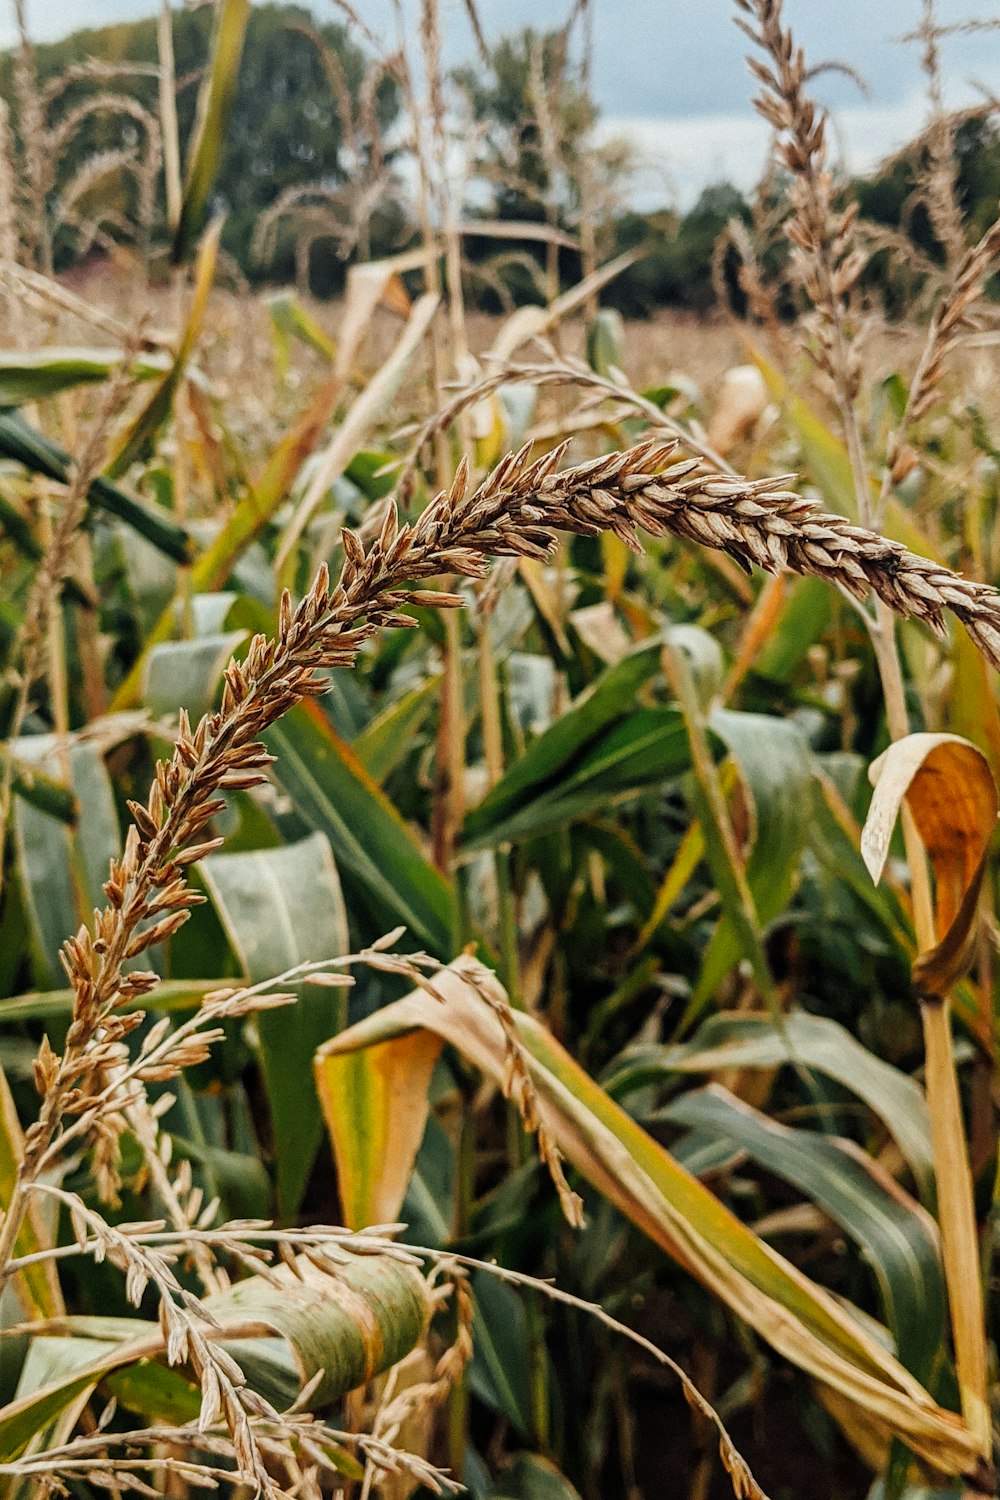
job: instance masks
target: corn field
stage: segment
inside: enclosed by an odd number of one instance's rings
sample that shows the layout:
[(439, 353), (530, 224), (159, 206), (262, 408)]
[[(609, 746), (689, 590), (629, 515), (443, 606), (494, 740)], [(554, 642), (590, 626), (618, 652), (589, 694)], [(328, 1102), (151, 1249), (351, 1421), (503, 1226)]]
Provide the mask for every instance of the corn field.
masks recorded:
[[(928, 0), (919, 31), (930, 110), (913, 155), (939, 254), (927, 260), (867, 222), (832, 158), (831, 127), (780, 0), (733, 0), (774, 159), (749, 223), (733, 218), (715, 247), (713, 318), (675, 338), (626, 323), (604, 300), (639, 252), (614, 253), (607, 233), (619, 160), (591, 136), (589, 6), (574, 5), (556, 47), (526, 53), (529, 153), (500, 185), (527, 219), (474, 215), (466, 185), (498, 163), (443, 58), (438, 0), (422, 0), (389, 43), (340, 0), (356, 72), (301, 14), (292, 23), (321, 58), (347, 174), (281, 190), (252, 230), (254, 256), (289, 247), (297, 287), (251, 287), (228, 249), (217, 187), (251, 14), (249, 0), (217, 0), (202, 66), (179, 76), (169, 0), (158, 18), (156, 62), (81, 63), (43, 85), (19, 0), (9, 99), (0, 105), (0, 1495), (350, 1497), (469, 1493), (481, 1500), (965, 1498), (996, 1493), (998, 1150), (997, 928), (1000, 618), (999, 218), (974, 226), (957, 189), (956, 120), (940, 102), (940, 26)], [(127, 123), (130, 146), (97, 148), (67, 176), (62, 155), (105, 115)], [(890, 319), (872, 268), (887, 252), (909, 264), (911, 302)], [(309, 267), (322, 241), (345, 268), (336, 306), (309, 296)], [(485, 70), (490, 50), (468, 0), (470, 45)], [(374, 253), (402, 200), (396, 244)]]

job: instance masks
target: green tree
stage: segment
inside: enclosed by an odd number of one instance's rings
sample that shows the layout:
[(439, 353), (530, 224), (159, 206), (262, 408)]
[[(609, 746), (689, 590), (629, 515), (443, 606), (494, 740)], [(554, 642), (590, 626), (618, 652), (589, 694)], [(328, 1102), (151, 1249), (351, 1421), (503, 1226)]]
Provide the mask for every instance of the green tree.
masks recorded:
[(705, 188), (692, 210), (683, 218), (670, 211), (644, 215), (629, 212), (616, 221), (616, 248), (620, 251), (640, 249), (643, 257), (607, 289), (606, 300), (630, 316), (648, 316), (657, 306), (668, 305), (704, 312), (713, 303), (712, 260), (715, 244), (731, 217), (748, 218), (747, 204), (740, 192), (727, 182)]
[(540, 33), (528, 27), (515, 35), (503, 38), (491, 52), (489, 70), (460, 69), (455, 75), (482, 135), (476, 166), (493, 188), (493, 207), (497, 217), (527, 220), (572, 220), (579, 207), (581, 154), (596, 118), (596, 110), (570, 71), (565, 32)]
[[(293, 260), (289, 235), (277, 238), (274, 256), (266, 265), (254, 265), (248, 252), (259, 217), (291, 188), (308, 183), (342, 184), (346, 180), (342, 102), (335, 97), (323, 49), (329, 49), (349, 100), (356, 106), (369, 61), (339, 25), (314, 26), (311, 14), (297, 5), (254, 5), (248, 27), (236, 94), (216, 189), (216, 207), (227, 212), (223, 246), (249, 274), (287, 275)], [(157, 62), (156, 23), (153, 19), (79, 32), (36, 49), (39, 87), (52, 90), (47, 119), (55, 127), (97, 93), (127, 93), (154, 115), (157, 107), (157, 83), (149, 71)], [(53, 198), (95, 157), (134, 146), (140, 129), (134, 118), (110, 108), (88, 115), (67, 139), (56, 168)], [(209, 8), (175, 11), (173, 22), (181, 142), (191, 139), (200, 77), (209, 51), (212, 18)], [(389, 126), (397, 108), (395, 87), (384, 77), (375, 88), (375, 114), (380, 130)], [(116, 206), (125, 218), (134, 208), (134, 190), (119, 183), (104, 185), (103, 192), (117, 195)], [(86, 60), (103, 69), (147, 68), (146, 74), (123, 71), (110, 79), (81, 75)], [(0, 58), (0, 93), (12, 97), (12, 57)], [(64, 256), (74, 249), (68, 236), (60, 242)]]
[[(875, 257), (867, 273), (868, 282), (881, 288), (891, 314), (901, 314), (911, 308), (912, 295), (925, 278), (920, 266), (928, 262), (944, 264), (944, 251), (936, 236), (926, 200), (925, 186), (930, 161), (926, 147), (920, 143), (896, 155), (881, 171), (851, 184), (851, 192), (858, 200), (862, 217), (899, 235), (902, 247), (894, 255), (884, 250)], [(970, 241), (981, 236), (995, 219), (1000, 192), (1000, 128), (986, 113), (970, 115), (956, 125), (953, 150), (957, 168), (956, 193)], [(910, 262), (905, 254), (908, 243), (921, 254)], [(995, 297), (1000, 293), (1000, 278), (994, 277), (990, 289)]]

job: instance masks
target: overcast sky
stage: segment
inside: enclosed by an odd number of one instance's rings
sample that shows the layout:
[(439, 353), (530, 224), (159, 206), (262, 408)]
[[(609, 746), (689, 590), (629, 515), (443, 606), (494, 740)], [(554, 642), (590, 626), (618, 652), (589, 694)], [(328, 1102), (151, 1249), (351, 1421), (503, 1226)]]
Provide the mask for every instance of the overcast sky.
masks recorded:
[[(733, 24), (733, 0), (594, 0), (595, 90), (605, 133), (631, 136), (647, 164), (636, 192), (640, 207), (671, 200), (688, 207), (703, 186), (726, 178), (748, 189), (759, 177), (767, 142), (767, 129), (751, 110), (752, 83), (745, 65), (746, 40)], [(869, 86), (866, 99), (847, 78), (832, 73), (816, 81), (816, 90), (835, 113), (838, 147), (851, 171), (866, 170), (913, 134), (925, 115), (918, 47), (897, 40), (920, 22), (921, 0), (786, 0), (785, 13), (812, 63), (833, 59), (853, 66)], [(976, 82), (1000, 92), (1000, 30), (945, 39), (941, 48), (949, 102), (959, 106), (980, 98)], [(27, 0), (29, 23), (36, 39), (50, 39), (73, 29), (151, 14), (156, 0)], [(566, 14), (567, 0), (478, 0), (478, 9), (489, 39), (529, 24), (543, 29), (558, 24)], [(472, 53), (462, 0), (441, 0), (448, 61), (466, 61)], [(998, 15), (998, 0), (937, 0), (940, 23)], [(358, 9), (376, 32), (389, 25), (389, 0), (355, 0)], [(10, 44), (9, 0), (0, 0), (0, 45)], [(311, 0), (319, 18), (336, 16), (332, 3)]]

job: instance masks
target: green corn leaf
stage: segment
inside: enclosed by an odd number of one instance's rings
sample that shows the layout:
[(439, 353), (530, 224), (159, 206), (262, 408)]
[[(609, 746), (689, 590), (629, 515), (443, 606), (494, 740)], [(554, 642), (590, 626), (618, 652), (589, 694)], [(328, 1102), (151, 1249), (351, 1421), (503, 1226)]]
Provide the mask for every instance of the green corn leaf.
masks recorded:
[[(71, 1015), (75, 993), (69, 988), (57, 990), (33, 991), (0, 999), (0, 1025), (34, 1021), (45, 1022), (63, 1020)], [(135, 1003), (126, 1005), (124, 1009), (139, 1008), (160, 1014), (189, 1010), (198, 1006), (207, 994), (220, 988), (221, 981), (217, 978), (212, 979), (168, 980), (161, 981), (150, 995)]]
[(248, 638), (245, 630), (232, 630), (202, 635), (192, 640), (162, 642), (148, 653), (143, 701), (153, 714), (170, 715), (175, 713), (179, 705), (184, 705), (194, 723), (215, 701), (223, 672), (237, 649)]
[[(813, 768), (808, 746), (799, 727), (788, 719), (716, 709), (707, 722), (732, 755), (742, 782), (751, 823), (749, 852), (746, 862), (746, 876), (760, 925), (764, 928), (784, 911), (794, 889), (801, 854), (808, 836), (813, 798)], [(688, 1013), (689, 1020), (710, 998), (742, 954), (741, 940), (728, 912), (721, 919), (707, 949)]]
[[(564, 795), (568, 779), (580, 768), (576, 792), (584, 792), (603, 760), (609, 770), (615, 755), (628, 756), (634, 748), (638, 757), (644, 752), (639, 741), (653, 729), (649, 720), (630, 747), (628, 733), (601, 757), (600, 742), (622, 724), (623, 716), (633, 708), (638, 690), (657, 672), (662, 641), (644, 642), (620, 662), (606, 671), (555, 723), (539, 735), (477, 808), (465, 820), (464, 832), (467, 848), (485, 847), (510, 837), (510, 823), (523, 827), (533, 805), (543, 810), (548, 803)], [(667, 719), (659, 721), (659, 730), (670, 735)], [(581, 766), (586, 755), (592, 756), (586, 767)], [(649, 758), (656, 753), (647, 749)]]
[[(563, 776), (541, 787), (520, 807), (512, 807), (507, 815), (464, 843), (467, 852), (544, 834), (578, 819), (607, 812), (610, 806), (634, 799), (644, 788), (660, 784), (690, 768), (690, 756), (682, 716), (673, 708), (636, 709), (588, 744), (586, 750), (566, 767)], [(482, 827), (482, 805), (465, 824)]]
[[(121, 364), (125, 355), (122, 349), (94, 349), (70, 347), (45, 347), (35, 350), (0, 350), (0, 408), (17, 407), (44, 399), (75, 386), (105, 382)], [(169, 368), (169, 357), (162, 354), (146, 354), (130, 361), (129, 368), (135, 379), (144, 380), (158, 378)]]
[[(34, 972), (40, 983), (49, 986), (63, 975), (58, 956), (63, 940), (104, 903), (103, 888), (111, 858), (118, 854), (120, 837), (113, 793), (101, 753), (92, 743), (75, 743), (69, 751), (73, 793), (81, 814), (74, 828), (60, 818), (19, 797), (15, 803), (13, 824), (17, 864), (28, 924)], [(15, 757), (51, 777), (60, 774), (53, 736), (31, 736), (14, 742)]]
[(13, 756), (11, 784), (14, 792), (40, 811), (68, 825), (76, 824), (81, 809), (74, 791), (39, 768)]
[(624, 321), (616, 309), (606, 308), (598, 311), (587, 330), (587, 359), (592, 369), (599, 375), (606, 378), (615, 370), (620, 370), (624, 365), (626, 332)]
[[(11, 1283), (12, 1292), (28, 1321), (60, 1314), (64, 1308), (54, 1261), (43, 1260), (24, 1269)], [(24, 1156), (24, 1137), (6, 1076), (0, 1066), (0, 1203), (9, 1204), (19, 1166)], [(29, 1199), (28, 1210), (20, 1229), (15, 1249), (18, 1256), (32, 1254), (51, 1245), (52, 1237), (46, 1225), (37, 1195)]]
[(784, 1017), (783, 1035), (768, 1016), (723, 1012), (707, 1018), (689, 1042), (675, 1046), (644, 1045), (627, 1049), (604, 1078), (604, 1084), (617, 1099), (674, 1073), (709, 1073), (732, 1068), (771, 1069), (795, 1063), (824, 1074), (865, 1102), (894, 1138), (926, 1202), (932, 1194), (934, 1180), (929, 1117), (925, 1095), (919, 1083), (867, 1049), (838, 1022), (795, 1009)]
[[(339, 957), (349, 951), (347, 918), (330, 844), (323, 833), (315, 833), (303, 840), (282, 847), (213, 855), (200, 862), (201, 874), (247, 980), (257, 983), (302, 963)], [(346, 1019), (346, 990), (300, 984), (296, 1004), (257, 1016), (265, 1084), (274, 1135), (279, 1201), (283, 1217), (294, 1217), (323, 1134), (319, 1102), (308, 1078), (312, 1056), (319, 1045), (342, 1027)]]
[(217, 13), (212, 46), (212, 57), (198, 100), (197, 117), (184, 186), (180, 215), (175, 234), (172, 251), (174, 263), (181, 263), (189, 257), (204, 222), (212, 189), (221, 163), (229, 114), (235, 93), (246, 28), (250, 14), (250, 0), (222, 0)]
[(328, 836), (353, 915), (359, 906), (373, 936), (401, 923), (432, 953), (443, 957), (451, 946), (455, 920), (454, 893), (442, 875), (426, 859), (395, 809), (359, 762), (351, 748), (333, 728), (315, 703), (301, 705), (285, 715), (262, 736), (277, 760), (274, 771), (305, 823)]
[(271, 321), (277, 366), (283, 378), (288, 374), (290, 360), (290, 344), (293, 337), (297, 338), (329, 360), (333, 359), (335, 351), (333, 343), (306, 311), (296, 295), (287, 288), (267, 295), (266, 302)]
[(945, 1333), (946, 1296), (937, 1227), (931, 1217), (851, 1141), (789, 1128), (774, 1121), (718, 1086), (688, 1093), (658, 1112), (655, 1118), (695, 1130), (717, 1141), (726, 1140), (766, 1169), (790, 1183), (827, 1213), (858, 1245), (875, 1273), (901, 1361), (922, 1380), (927, 1381)]
[[(103, 477), (97, 477), (89, 484), (88, 499), (90, 505), (118, 518), (136, 530), (161, 552), (181, 563), (191, 562), (195, 546), (187, 531), (173, 520), (167, 512), (156, 506), (137, 500)], [(14, 411), (0, 411), (0, 456), (17, 461), (30, 471), (64, 484), (69, 480), (70, 455), (51, 442)]]
[(473, 1280), (474, 1299), (473, 1354), (469, 1372), (470, 1386), (477, 1397), (506, 1417), (522, 1437), (529, 1438), (532, 1430), (528, 1334), (523, 1302), (514, 1290), (488, 1274), (478, 1273)]
[[(846, 1307), (754, 1235), (609, 1097), (532, 1016), (511, 1012), (533, 1083), (537, 1115), (570, 1163), (653, 1240), (797, 1366), (839, 1391), (884, 1433), (896, 1435), (943, 1470), (961, 1473), (973, 1458), (977, 1440), (953, 1413), (940, 1409), (923, 1386)], [(323, 1047), (315, 1060), (327, 1123), (339, 1161), (351, 1162), (358, 1114), (339, 1107), (339, 1073), (355, 1051), (371, 1048), (376, 1058), (384, 1047), (424, 1029), (452, 1045), (473, 1065), (499, 1083), (509, 1067), (509, 1043), (492, 1004), (483, 998), (481, 988), (497, 984), (488, 972), (464, 957), (436, 976), (434, 997), (419, 989), (348, 1029)], [(405, 1125), (409, 1136), (419, 1141), (429, 1105), (422, 1112), (410, 1111)], [(385, 1087), (391, 1088), (391, 1064), (386, 1063)]]
[(411, 748), (414, 736), (420, 732), (439, 700), (441, 689), (441, 674), (436, 674), (406, 693), (369, 723), (352, 742), (352, 750), (373, 780), (382, 785)]
[(579, 1492), (550, 1460), (541, 1455), (522, 1452), (517, 1455), (512, 1463), (505, 1468), (497, 1480), (491, 1493), (491, 1500), (580, 1500)]
[[(254, 1276), (205, 1301), (214, 1321), (234, 1334), (225, 1344), (236, 1358), (272, 1374), (272, 1389), (284, 1389), (292, 1397), (319, 1373), (313, 1399), (320, 1404), (332, 1402), (404, 1358), (422, 1335), (430, 1305), (425, 1283), (413, 1266), (383, 1255), (354, 1256), (337, 1265), (335, 1276), (324, 1274), (303, 1258), (298, 1261), (298, 1277), (282, 1265), (273, 1277)], [(128, 1335), (117, 1342), (82, 1339), (84, 1360), (68, 1354), (58, 1330), (66, 1324), (56, 1321), (59, 1361), (39, 1357), (34, 1368), (39, 1382), (32, 1390), (22, 1388), (14, 1400), (0, 1409), (0, 1462), (19, 1457), (31, 1440), (82, 1394), (123, 1371), (140, 1372), (145, 1362), (164, 1358), (164, 1342), (158, 1326), (136, 1321), (137, 1335)], [(162, 1401), (162, 1376), (144, 1397), (134, 1382), (141, 1377), (135, 1372), (129, 1400), (136, 1403), (151, 1394)], [(249, 1335), (242, 1330), (263, 1325), (271, 1336)], [(293, 1388), (288, 1390), (287, 1371), (294, 1373)]]
[(194, 276), (194, 285), (187, 317), (178, 345), (175, 357), (152, 396), (119, 440), (107, 468), (108, 477), (115, 480), (125, 474), (133, 463), (150, 455), (157, 434), (171, 413), (176, 396), (197, 343), (215, 274), (222, 223), (219, 217), (206, 231), (199, 249)]

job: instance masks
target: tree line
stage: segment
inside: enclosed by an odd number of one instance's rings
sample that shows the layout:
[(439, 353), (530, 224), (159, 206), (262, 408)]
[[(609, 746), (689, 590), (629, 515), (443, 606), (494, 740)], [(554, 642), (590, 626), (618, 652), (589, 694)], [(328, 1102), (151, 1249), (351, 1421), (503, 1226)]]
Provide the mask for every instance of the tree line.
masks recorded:
[[(740, 261), (738, 226), (753, 232), (764, 267), (779, 279), (787, 244), (778, 233), (770, 245), (765, 226), (780, 223), (785, 182), (776, 177), (748, 198), (727, 182), (707, 187), (690, 211), (638, 212), (628, 206), (629, 149), (621, 143), (592, 145), (596, 111), (567, 53), (564, 34), (524, 31), (499, 41), (483, 64), (454, 75), (467, 115), (461, 129), (472, 168), (467, 219), (491, 222), (490, 233), (464, 237), (470, 297), (488, 310), (544, 298), (580, 274), (580, 247), (586, 230), (602, 256), (633, 250), (640, 256), (609, 288), (605, 299), (628, 316), (644, 316), (665, 305), (704, 313), (722, 295), (740, 303), (746, 296)], [(248, 25), (234, 106), (217, 177), (214, 207), (227, 215), (222, 241), (234, 271), (251, 282), (296, 281), (319, 297), (337, 294), (351, 258), (387, 255), (405, 248), (419, 237), (409, 145), (401, 128), (399, 90), (390, 65), (378, 65), (338, 24), (322, 24), (298, 5), (255, 5)], [(157, 242), (160, 164), (153, 151), (158, 105), (157, 21), (150, 19), (76, 32), (59, 41), (36, 47), (32, 61), (48, 158), (43, 189), (53, 224), (51, 258), (55, 268), (133, 240), (147, 254)], [(869, 227), (867, 281), (877, 284), (889, 310), (912, 305), (914, 289), (948, 257), (943, 233), (917, 186), (925, 179), (930, 142), (918, 140), (869, 177), (845, 184)], [(990, 223), (1000, 194), (1000, 131), (987, 111), (970, 111), (957, 124), (954, 138), (958, 199), (971, 225)], [(175, 12), (172, 34), (181, 138), (189, 139), (212, 20), (209, 7)], [(0, 97), (9, 103), (11, 151), (30, 155), (13, 52), (0, 56)], [(498, 240), (497, 222), (540, 228)]]

